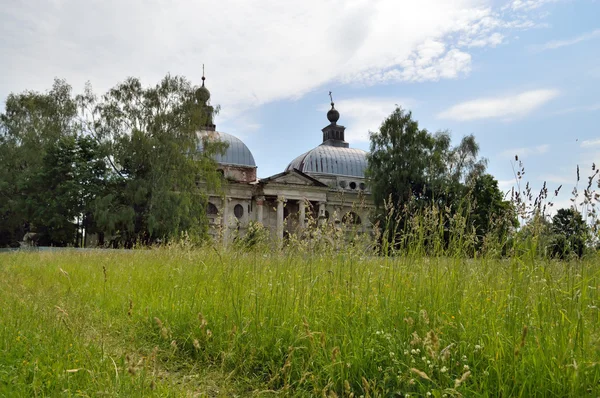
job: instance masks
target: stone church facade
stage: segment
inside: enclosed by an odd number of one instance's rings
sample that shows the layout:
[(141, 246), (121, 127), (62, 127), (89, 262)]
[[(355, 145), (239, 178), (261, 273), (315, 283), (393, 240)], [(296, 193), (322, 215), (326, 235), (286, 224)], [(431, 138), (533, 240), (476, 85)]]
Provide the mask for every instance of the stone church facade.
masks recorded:
[[(327, 113), (329, 124), (322, 129), (323, 143), (293, 159), (281, 173), (262, 179), (257, 178), (257, 167), (252, 154), (246, 145), (235, 136), (217, 131), (212, 121), (198, 133), (200, 140), (212, 139), (226, 142), (228, 146), (224, 154), (214, 156), (226, 181), (222, 196), (210, 196), (207, 211), (212, 234), (222, 231), (223, 240), (228, 241), (234, 236), (243, 236), (252, 222), (262, 223), (271, 233), (272, 237), (282, 240), (287, 234), (298, 233), (309, 225), (311, 219), (316, 223), (351, 224), (361, 232), (368, 232), (371, 228), (369, 219), (372, 203), (371, 195), (365, 181), (366, 158), (367, 152), (349, 147), (344, 136), (345, 127), (337, 124), (340, 116), (332, 100), (331, 108)], [(208, 103), (211, 93), (204, 87), (204, 76), (202, 86), (197, 92), (198, 99)]]

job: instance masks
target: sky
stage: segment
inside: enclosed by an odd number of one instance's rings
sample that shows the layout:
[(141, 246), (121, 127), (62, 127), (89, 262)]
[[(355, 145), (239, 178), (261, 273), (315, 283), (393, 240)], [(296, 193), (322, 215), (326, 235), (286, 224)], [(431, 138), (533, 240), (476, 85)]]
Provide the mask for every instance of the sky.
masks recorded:
[(554, 207), (569, 206), (579, 164), (581, 172), (580, 191), (585, 187), (594, 162), (600, 164), (600, 0), (289, 0), (177, 0), (0, 0), (0, 101), (3, 107), (7, 94), (28, 90), (47, 91), (56, 77), (66, 79), (78, 94), (88, 81), (98, 95), (132, 75), (152, 86), (167, 74), (184, 76), (199, 86), (204, 63), (212, 104), (221, 106), (216, 129), (242, 138), (254, 155), (260, 178), (282, 172), (291, 160), (321, 143), (331, 91), (341, 116), (338, 124), (346, 125), (346, 140), (354, 147), (369, 150), (369, 136), (398, 105), (410, 110), (420, 126), (430, 131), (449, 130), (454, 143), (472, 133), (480, 145), (480, 155), (488, 159), (488, 171), (496, 177), (502, 190), (509, 190), (515, 183), (515, 154), (524, 164), (526, 181), (536, 190), (546, 181), (550, 192), (563, 185)]

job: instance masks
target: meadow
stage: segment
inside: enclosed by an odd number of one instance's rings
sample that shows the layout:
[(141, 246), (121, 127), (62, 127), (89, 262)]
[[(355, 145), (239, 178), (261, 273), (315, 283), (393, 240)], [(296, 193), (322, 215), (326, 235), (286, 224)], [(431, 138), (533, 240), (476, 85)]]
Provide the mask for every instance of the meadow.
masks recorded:
[(322, 254), (303, 252), (274, 253), (177, 247), (165, 249), (118, 251), (110, 250), (0, 253), (0, 396), (336, 396), (340, 397), (379, 396), (600, 396), (600, 264), (595, 256), (570, 262), (551, 261), (525, 255), (508, 259), (476, 259), (411, 255), (392, 257), (363, 256), (357, 253)]

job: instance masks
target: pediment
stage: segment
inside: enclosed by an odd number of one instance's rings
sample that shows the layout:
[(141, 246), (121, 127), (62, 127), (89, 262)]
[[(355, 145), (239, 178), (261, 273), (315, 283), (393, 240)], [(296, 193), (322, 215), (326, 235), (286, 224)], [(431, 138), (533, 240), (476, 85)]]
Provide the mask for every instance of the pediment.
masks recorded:
[(261, 183), (266, 183), (268, 184), (273, 183), (289, 185), (311, 186), (318, 187), (325, 187), (326, 185), (315, 179), (297, 170), (290, 170), (261, 180)]

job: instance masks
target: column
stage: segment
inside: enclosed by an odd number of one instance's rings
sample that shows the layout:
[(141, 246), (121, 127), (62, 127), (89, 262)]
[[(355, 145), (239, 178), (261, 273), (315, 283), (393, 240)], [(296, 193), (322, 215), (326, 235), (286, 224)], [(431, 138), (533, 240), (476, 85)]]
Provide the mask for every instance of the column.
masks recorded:
[(226, 197), (223, 201), (223, 242), (226, 246), (229, 242), (229, 224), (230, 220), (229, 203), (230, 199)]
[(305, 218), (306, 203), (305, 199), (302, 199), (298, 201), (299, 207), (299, 225), (300, 229), (304, 229), (305, 225)]
[(277, 233), (277, 237), (280, 241), (283, 240), (284, 224), (284, 203), (285, 199), (281, 196), (277, 196), (277, 222), (276, 227)]
[(319, 202), (318, 205), (319, 205), (318, 218), (318, 223), (319, 225), (323, 225), (325, 221), (326, 202)]
[(265, 198), (264, 196), (260, 196), (256, 198), (257, 212), (256, 221), (262, 224), (263, 222), (263, 213)]

